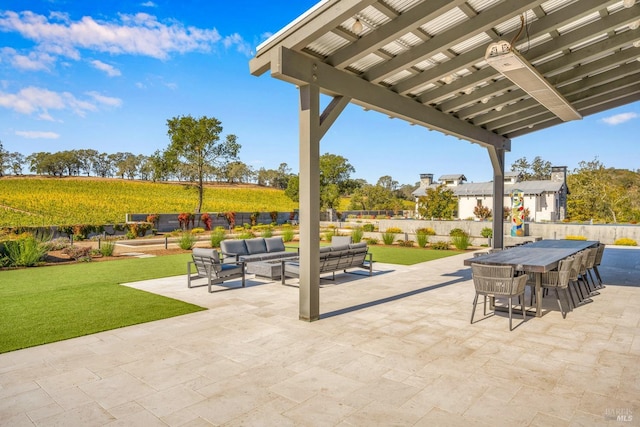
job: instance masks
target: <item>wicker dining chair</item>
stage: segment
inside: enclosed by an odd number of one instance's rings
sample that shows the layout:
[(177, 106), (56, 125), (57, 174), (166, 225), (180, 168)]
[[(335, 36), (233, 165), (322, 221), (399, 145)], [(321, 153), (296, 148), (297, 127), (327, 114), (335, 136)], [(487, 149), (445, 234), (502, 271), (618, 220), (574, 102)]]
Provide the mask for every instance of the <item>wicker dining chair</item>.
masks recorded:
[(567, 296), (567, 300), (570, 310), (572, 301), (575, 308), (575, 303), (568, 289), (569, 282), (571, 271), (574, 261), (574, 257), (569, 257), (560, 261), (559, 265), (557, 270), (550, 271), (542, 274), (541, 281), (541, 287), (548, 289), (554, 289), (559, 307), (563, 318), (566, 318), (567, 310), (564, 310), (560, 299), (559, 290), (562, 289)]
[(522, 309), (523, 323), (526, 319), (526, 312), (524, 302), (524, 296), (525, 286), (527, 279), (527, 275), (514, 276), (515, 271), (512, 266), (495, 266), (472, 263), (472, 274), (475, 290), (475, 294), (471, 319), (472, 325), (476, 309), (478, 296), (483, 294), (484, 300), (484, 315), (487, 315), (486, 307), (487, 297), (504, 297), (508, 299), (509, 329), (513, 331), (512, 324), (512, 297), (522, 297), (520, 305)]
[(588, 298), (589, 294), (588, 288), (585, 295), (583, 292), (580, 283), (582, 280), (580, 272), (584, 263), (584, 259), (587, 254), (584, 250), (574, 255), (574, 260), (570, 272), (569, 279), (569, 283), (572, 284), (578, 300), (578, 306), (587, 303), (592, 302), (591, 298)]
[(597, 248), (597, 251), (593, 266), (593, 271), (595, 274), (598, 282), (596, 288), (599, 289), (606, 287), (604, 285), (598, 269), (598, 266), (600, 266), (603, 256), (605, 248), (604, 244), (600, 243)]

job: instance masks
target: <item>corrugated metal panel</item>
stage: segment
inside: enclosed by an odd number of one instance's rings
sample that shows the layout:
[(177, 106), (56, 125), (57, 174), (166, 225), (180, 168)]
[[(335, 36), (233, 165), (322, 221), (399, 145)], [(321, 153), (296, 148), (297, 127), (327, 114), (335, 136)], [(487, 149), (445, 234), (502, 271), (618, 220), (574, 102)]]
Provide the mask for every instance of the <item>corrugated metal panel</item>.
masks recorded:
[(401, 53), (422, 42), (422, 40), (410, 33), (382, 47), (382, 51), (383, 50), (395, 56)]
[[(520, 28), (521, 24), (520, 16), (516, 16), (500, 24), (495, 26), (494, 28), (496, 32), (500, 35), (514, 31)], [(531, 10), (527, 10), (525, 14), (525, 20), (527, 24), (537, 20), (536, 16)]]
[(461, 54), (471, 50), (481, 45), (487, 44), (493, 40), (489, 36), (484, 32), (483, 32), (451, 47), (450, 50), (457, 54)]
[(501, 2), (501, 0), (468, 0), (467, 3), (473, 10), (479, 13)]
[(349, 44), (349, 41), (339, 36), (334, 33), (329, 32), (308, 45), (307, 49), (325, 57), (330, 55), (341, 48)]
[(388, 85), (392, 85), (413, 75), (415, 75), (413, 73), (407, 70), (404, 70), (400, 72), (389, 77), (388, 78), (383, 80), (383, 84), (384, 83)]
[(564, 56), (564, 52), (555, 52), (553, 53), (548, 55), (530, 62), (533, 66), (539, 65), (557, 58)]
[(571, 4), (578, 0), (551, 0), (542, 4), (541, 7), (546, 14), (550, 14)]
[(416, 88), (408, 94), (414, 96), (419, 96), (424, 93), (436, 87), (437, 87), (437, 85), (433, 83), (430, 83), (423, 85)]
[(393, 9), (399, 12), (403, 13), (420, 3), (426, 0), (386, 0), (382, 3), (385, 3)]
[(443, 63), (450, 60), (450, 58), (446, 55), (442, 53), (438, 53), (430, 58), (431, 60), (432, 61), (436, 63)]
[(573, 51), (581, 49), (590, 45), (606, 39), (608, 38), (608, 34), (607, 33), (603, 33), (592, 38), (572, 46), (570, 46), (569, 50)]
[(382, 50), (394, 56), (395, 56), (403, 52), (408, 50), (410, 46), (408, 46), (398, 41), (394, 41), (382, 47)]
[(377, 9), (371, 6), (368, 6), (363, 10), (359, 13), (357, 15), (360, 19), (365, 21), (365, 23), (369, 23), (376, 28), (392, 20), (389, 17), (381, 12)]
[(433, 36), (438, 34), (470, 18), (458, 8), (454, 8), (447, 12), (419, 27), (428, 34)]
[(426, 59), (414, 65), (415, 68), (420, 70), (423, 71), (433, 67), (437, 64), (428, 59)]
[(539, 45), (546, 42), (553, 40), (549, 33), (545, 33), (545, 34), (529, 40), (521, 40), (521, 42), (516, 44), (516, 49), (522, 53), (526, 53), (529, 49)]
[(595, 13), (590, 14), (568, 24), (558, 28), (557, 30), (561, 35), (569, 32), (588, 24), (596, 21), (600, 19), (600, 14), (597, 12), (593, 12)]
[(385, 61), (385, 59), (374, 53), (371, 53), (359, 60), (349, 65), (349, 68), (360, 72), (364, 72), (368, 70), (374, 66), (379, 64)]

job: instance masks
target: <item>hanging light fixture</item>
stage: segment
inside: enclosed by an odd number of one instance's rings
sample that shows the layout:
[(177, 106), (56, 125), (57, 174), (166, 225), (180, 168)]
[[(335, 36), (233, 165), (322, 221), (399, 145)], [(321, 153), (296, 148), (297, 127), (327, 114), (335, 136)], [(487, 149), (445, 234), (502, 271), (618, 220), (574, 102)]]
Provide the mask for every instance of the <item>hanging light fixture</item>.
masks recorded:
[(635, 21), (631, 22), (628, 26), (630, 30), (635, 30), (639, 28), (640, 26), (640, 20)]
[(486, 50), (485, 59), (490, 66), (510, 80), (544, 107), (564, 121), (580, 119), (583, 118), (572, 105), (523, 57), (512, 47), (511, 43), (504, 41), (500, 41), (495, 43), (490, 44)]
[(356, 18), (355, 21), (352, 26), (352, 32), (358, 35), (363, 31), (363, 25), (359, 18)]

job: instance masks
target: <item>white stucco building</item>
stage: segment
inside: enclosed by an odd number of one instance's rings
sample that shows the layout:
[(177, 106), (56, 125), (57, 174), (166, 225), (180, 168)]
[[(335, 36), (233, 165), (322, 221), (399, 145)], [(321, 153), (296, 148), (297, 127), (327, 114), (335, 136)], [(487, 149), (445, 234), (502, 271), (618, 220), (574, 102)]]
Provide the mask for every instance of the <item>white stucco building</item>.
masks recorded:
[[(562, 221), (566, 215), (567, 196), (568, 192), (566, 181), (566, 166), (552, 167), (551, 180), (537, 180), (525, 181), (521, 180), (521, 175), (515, 172), (505, 172), (504, 199), (504, 206), (508, 208), (511, 204), (511, 194), (513, 190), (521, 190), (524, 195), (524, 207), (529, 210), (530, 216), (525, 220), (532, 221)], [(467, 183), (464, 174), (453, 174), (441, 176), (437, 182), (433, 182), (433, 174), (420, 174), (420, 187), (412, 193), (416, 199), (416, 210), (419, 197), (426, 195), (427, 189), (444, 185), (450, 188), (458, 200), (458, 219), (475, 218), (474, 212), (475, 206), (485, 206), (491, 209), (493, 205), (493, 182)]]

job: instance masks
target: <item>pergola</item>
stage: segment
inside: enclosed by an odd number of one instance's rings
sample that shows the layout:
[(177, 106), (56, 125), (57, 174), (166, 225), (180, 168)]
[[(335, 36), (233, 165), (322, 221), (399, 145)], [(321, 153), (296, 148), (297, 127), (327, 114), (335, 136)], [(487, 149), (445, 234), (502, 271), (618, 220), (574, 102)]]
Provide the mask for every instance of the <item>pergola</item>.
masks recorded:
[[(251, 73), (258, 76), (270, 70), (272, 76), (299, 86), (300, 216), (300, 319), (310, 321), (319, 319), (319, 145), (321, 139), (347, 105), (351, 103), (486, 147), (492, 165), (494, 194), (504, 194), (504, 153), (510, 151), (512, 138), (640, 100), (640, 5), (633, 0), (525, 0), (324, 0), (260, 45), (250, 64)], [(501, 215), (493, 215), (494, 247), (503, 246), (503, 224)], [(503, 197), (493, 197), (493, 212), (503, 212)], [(331, 102), (321, 111), (320, 94), (331, 96)]]

